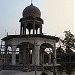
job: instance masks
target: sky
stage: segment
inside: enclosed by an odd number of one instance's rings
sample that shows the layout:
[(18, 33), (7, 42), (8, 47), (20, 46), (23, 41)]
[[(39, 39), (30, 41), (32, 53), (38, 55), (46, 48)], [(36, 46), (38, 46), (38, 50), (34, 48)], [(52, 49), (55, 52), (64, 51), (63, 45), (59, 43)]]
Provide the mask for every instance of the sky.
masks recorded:
[[(74, 29), (74, 2), (75, 4), (74, 0), (34, 0), (32, 1), (33, 5), (37, 6), (40, 10), (42, 15), (41, 17), (44, 21), (43, 28), (43, 33), (46, 34), (54, 36), (56, 36), (61, 37), (65, 34), (62, 32), (70, 30), (73, 34), (75, 32)], [(23, 9), (31, 4), (31, 0), (0, 0), (0, 39), (6, 36), (8, 31), (9, 36), (11, 33), (11, 35), (14, 34), (18, 34), (20, 33), (19, 29), (20, 31), (20, 25), (19, 21), (21, 17), (22, 19), (22, 15)]]

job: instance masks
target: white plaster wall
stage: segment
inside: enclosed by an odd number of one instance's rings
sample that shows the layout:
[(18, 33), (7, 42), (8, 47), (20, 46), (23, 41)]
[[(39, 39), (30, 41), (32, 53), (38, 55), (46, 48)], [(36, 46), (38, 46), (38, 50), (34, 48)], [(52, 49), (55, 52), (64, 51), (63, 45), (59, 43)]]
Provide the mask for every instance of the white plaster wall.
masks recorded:
[(34, 39), (35, 41), (35, 45), (41, 46), (43, 43), (48, 43), (52, 45), (54, 48), (56, 45), (56, 41), (51, 39), (41, 38), (35, 37), (37, 38), (29, 38), (29, 40), (26, 39), (28, 38), (14, 38), (7, 41), (6, 40), (6, 44), (16, 45), (16, 46), (21, 43), (24, 42), (28, 42), (28, 41), (33, 44), (34, 44)]

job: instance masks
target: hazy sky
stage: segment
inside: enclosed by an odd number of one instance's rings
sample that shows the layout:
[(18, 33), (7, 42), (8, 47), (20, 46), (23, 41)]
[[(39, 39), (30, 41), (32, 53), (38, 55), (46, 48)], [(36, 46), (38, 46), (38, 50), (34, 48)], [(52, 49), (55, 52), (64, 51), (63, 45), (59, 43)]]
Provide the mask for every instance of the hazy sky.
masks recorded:
[[(33, 0), (33, 4), (38, 7), (41, 11), (42, 15), (41, 17), (44, 21), (43, 29), (43, 33), (53, 35), (61, 36), (63, 35), (63, 31), (67, 30), (71, 30), (72, 33), (74, 33), (74, 0)], [(9, 35), (10, 34), (19, 34), (20, 27), (20, 23), (19, 22), (20, 18), (22, 18), (22, 12), (25, 7), (31, 4), (31, 2), (30, 4), (31, 0), (0, 0), (0, 39), (5, 36), (6, 36), (7, 31)]]

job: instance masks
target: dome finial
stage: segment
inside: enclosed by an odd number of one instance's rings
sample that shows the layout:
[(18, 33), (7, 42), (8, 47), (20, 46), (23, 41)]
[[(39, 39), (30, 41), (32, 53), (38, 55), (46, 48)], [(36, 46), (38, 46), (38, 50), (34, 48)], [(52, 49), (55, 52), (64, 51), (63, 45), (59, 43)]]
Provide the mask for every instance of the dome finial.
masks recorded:
[(31, 6), (33, 4), (32, 1), (32, 0), (31, 1)]

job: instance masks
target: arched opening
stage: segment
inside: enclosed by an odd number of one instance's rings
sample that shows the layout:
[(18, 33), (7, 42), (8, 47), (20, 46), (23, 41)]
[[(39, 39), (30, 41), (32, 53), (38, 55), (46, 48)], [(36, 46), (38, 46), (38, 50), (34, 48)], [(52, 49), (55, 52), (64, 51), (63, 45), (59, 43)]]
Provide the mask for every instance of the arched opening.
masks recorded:
[(11, 64), (12, 60), (12, 46), (11, 45), (7, 45), (5, 50), (5, 54), (4, 52), (3, 56), (7, 64)]
[(16, 56), (16, 64), (19, 64), (19, 48), (16, 48), (16, 54), (15, 52)]
[(17, 59), (19, 64), (25, 64), (23, 63), (28, 64), (32, 64), (32, 57), (34, 46), (34, 45), (28, 42), (24, 42), (20, 43), (17, 47), (18, 48)]
[(43, 43), (41, 46), (40, 53), (40, 63), (43, 64), (47, 64), (48, 65), (52, 63), (52, 59), (53, 47), (51, 44), (47, 43)]

